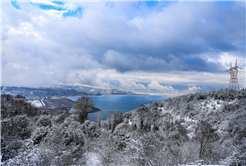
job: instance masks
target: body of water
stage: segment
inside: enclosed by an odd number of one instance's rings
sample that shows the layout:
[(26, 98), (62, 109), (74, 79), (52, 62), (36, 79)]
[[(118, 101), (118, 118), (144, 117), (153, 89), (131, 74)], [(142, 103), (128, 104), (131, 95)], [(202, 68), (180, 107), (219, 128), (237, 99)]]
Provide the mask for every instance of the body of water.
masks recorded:
[[(103, 110), (103, 120), (106, 120), (107, 118), (107, 113), (108, 115), (109, 111), (113, 111), (115, 112), (119, 110), (122, 110), (123, 113), (126, 112), (130, 111), (137, 108), (142, 104), (147, 104), (151, 101), (154, 101), (159, 102), (164, 100), (168, 98), (169, 96), (148, 95), (147, 95), (105, 95), (101, 96), (90, 96), (94, 103), (96, 108)], [(95, 113), (91, 113), (90, 115), (89, 113), (89, 118), (94, 121), (96, 121), (96, 117)], [(74, 101), (76, 101), (78, 97), (82, 97), (80, 96), (72, 96), (67, 98)]]

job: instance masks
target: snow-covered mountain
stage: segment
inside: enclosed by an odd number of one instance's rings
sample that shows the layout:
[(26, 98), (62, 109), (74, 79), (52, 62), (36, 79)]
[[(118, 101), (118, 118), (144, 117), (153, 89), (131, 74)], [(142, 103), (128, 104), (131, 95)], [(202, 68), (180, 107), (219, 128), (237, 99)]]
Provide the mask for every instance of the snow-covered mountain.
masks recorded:
[(63, 86), (62, 85), (58, 86), (49, 88), (43, 87), (36, 88), (32, 87), (17, 87), (5, 86), (1, 86), (1, 94), (8, 94), (14, 96), (19, 95), (17, 94), (24, 96), (28, 99), (40, 99), (46, 97), (53, 97), (70, 96), (89, 95), (102, 95), (121, 94), (126, 94), (130, 95), (135, 93), (132, 92), (123, 90), (115, 89), (99, 89), (91, 87), (81, 86)]

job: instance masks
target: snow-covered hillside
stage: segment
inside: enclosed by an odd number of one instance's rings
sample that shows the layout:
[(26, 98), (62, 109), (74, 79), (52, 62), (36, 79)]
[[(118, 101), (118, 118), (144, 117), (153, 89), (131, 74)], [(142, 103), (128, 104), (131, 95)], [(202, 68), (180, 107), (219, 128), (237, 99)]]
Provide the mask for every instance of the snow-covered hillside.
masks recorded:
[(155, 102), (151, 102), (127, 113), (115, 112), (110, 112), (107, 117), (107, 121), (101, 121), (102, 112), (97, 113), (98, 119), (96, 123), (89, 120), (79, 121), (79, 115), (76, 111), (69, 114), (47, 115), (47, 111), (44, 115), (39, 115), (36, 108), (34, 107), (23, 98), (17, 99), (7, 95), (1, 97), (1, 101), (2, 117), (1, 121), (2, 129), (1, 139), (2, 147), (2, 165), (13, 165), (17, 163), (20, 165), (89, 165), (110, 165), (114, 166), (121, 165), (146, 165), (150, 166), (189, 165), (220, 165), (227, 166), (246, 165), (246, 90), (235, 91), (229, 90), (220, 90), (204, 93), (199, 93), (191, 94), (170, 98), (159, 103)]
[[(228, 90), (220, 90), (211, 92), (190, 94), (176, 97), (170, 98), (159, 103), (153, 102), (132, 111), (129, 119), (128, 120), (129, 124), (137, 128), (142, 128), (146, 131), (153, 131), (162, 133), (173, 140), (177, 139), (178, 143), (181, 140), (189, 140), (193, 143), (197, 141), (199, 133), (199, 125), (206, 125), (211, 128), (209, 129), (204, 128), (207, 133), (211, 132), (211, 137), (215, 137), (214, 140), (199, 140), (202, 141), (208, 141), (205, 146), (210, 147), (209, 151), (213, 156), (209, 155), (205, 160), (207, 164), (211, 161), (212, 164), (220, 163), (224, 165), (226, 163), (232, 163), (240, 160), (244, 160), (244, 164), (246, 164), (246, 150), (245, 152), (246, 144), (246, 95), (245, 90), (236, 91)], [(203, 133), (202, 137), (206, 137), (206, 133)], [(188, 139), (184, 138), (188, 135)], [(183, 130), (185, 132), (181, 134)], [(201, 146), (198, 143), (197, 146)], [(201, 157), (199, 155), (197, 159)]]

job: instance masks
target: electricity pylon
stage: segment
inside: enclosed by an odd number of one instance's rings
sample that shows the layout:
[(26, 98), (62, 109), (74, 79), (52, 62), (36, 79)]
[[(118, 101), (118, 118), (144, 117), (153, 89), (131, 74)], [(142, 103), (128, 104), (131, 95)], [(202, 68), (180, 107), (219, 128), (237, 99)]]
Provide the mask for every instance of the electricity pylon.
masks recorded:
[(230, 78), (229, 89), (237, 90), (239, 89), (239, 85), (237, 77), (238, 69), (239, 67), (237, 65), (237, 59), (234, 67), (232, 67), (231, 61), (230, 64), (230, 69), (226, 71), (229, 71), (230, 73)]

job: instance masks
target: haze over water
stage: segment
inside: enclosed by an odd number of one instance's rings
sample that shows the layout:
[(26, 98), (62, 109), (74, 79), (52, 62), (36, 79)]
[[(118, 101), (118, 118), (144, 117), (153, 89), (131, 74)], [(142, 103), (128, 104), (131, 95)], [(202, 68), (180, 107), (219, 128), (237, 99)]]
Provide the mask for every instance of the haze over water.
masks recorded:
[[(107, 114), (108, 114), (110, 110), (115, 112), (119, 110), (122, 110), (123, 113), (130, 111), (137, 108), (142, 104), (147, 104), (151, 101), (154, 101), (159, 102), (164, 100), (168, 98), (169, 96), (148, 95), (147, 95), (105, 95), (101, 96), (90, 96), (94, 103), (96, 108), (103, 110), (103, 120), (106, 120), (107, 118)], [(90, 113), (89, 117), (91, 120), (96, 121), (96, 117), (95, 113), (91, 114)], [(74, 101), (76, 101), (79, 96), (72, 96), (67, 98)]]

